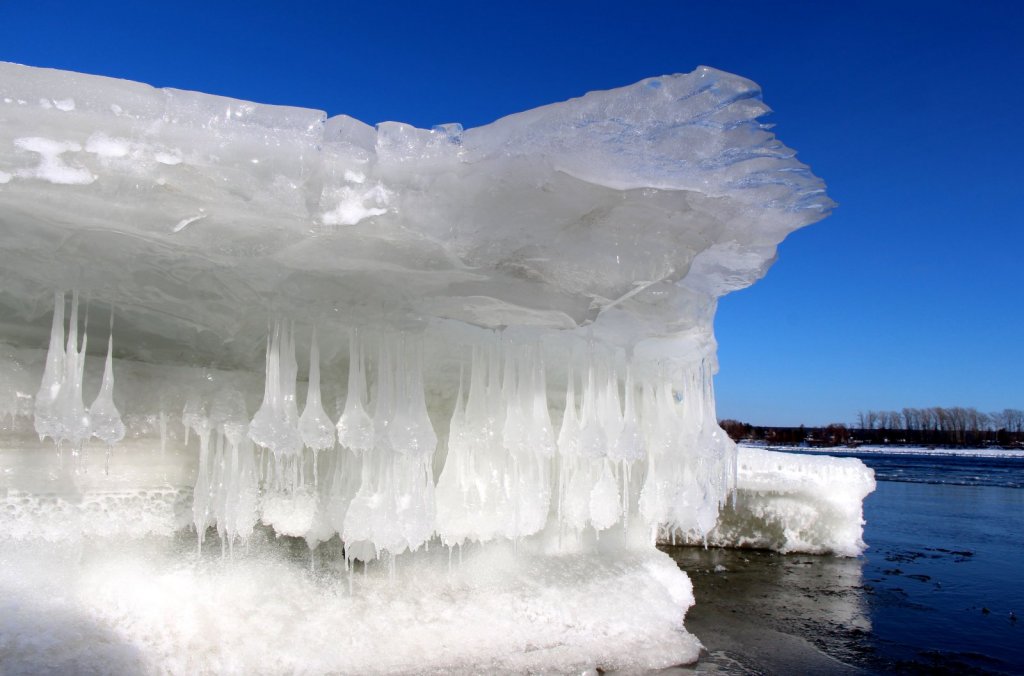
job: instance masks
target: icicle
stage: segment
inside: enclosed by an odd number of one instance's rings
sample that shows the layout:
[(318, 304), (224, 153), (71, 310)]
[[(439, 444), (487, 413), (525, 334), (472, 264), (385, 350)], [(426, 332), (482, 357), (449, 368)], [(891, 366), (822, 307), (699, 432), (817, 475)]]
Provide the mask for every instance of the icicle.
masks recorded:
[(642, 459), (647, 451), (635, 405), (635, 386), (633, 382), (631, 369), (627, 366), (625, 385), (625, 409), (621, 418), (621, 424), (617, 435), (609, 450), (609, 457), (614, 460), (621, 461), (625, 463), (632, 463)]
[(598, 405), (597, 401), (598, 397), (594, 364), (588, 365), (586, 386), (583, 393), (583, 401), (581, 409), (579, 452), (582, 456), (589, 458), (597, 458), (604, 457), (607, 453), (607, 438), (599, 416)]
[(337, 425), (338, 440), (340, 444), (358, 454), (370, 451), (374, 445), (374, 423), (366, 411), (366, 385), (361, 343), (357, 331), (350, 332), (348, 388), (344, 411)]
[(91, 435), (107, 444), (108, 448), (107, 457), (109, 458), (111, 447), (122, 440), (125, 435), (125, 428), (118, 410), (113, 400), (113, 393), (114, 381), (112, 369), (112, 347), (113, 311), (111, 311), (110, 326), (110, 333), (108, 337), (108, 348), (100, 390), (90, 408), (88, 413), (91, 423)]
[(167, 415), (162, 408), (159, 414), (158, 422), (160, 434), (160, 453), (162, 459), (166, 454), (167, 432)]
[(270, 449), (273, 427), (275, 422), (276, 390), (278, 386), (277, 349), (275, 342), (278, 329), (276, 325), (273, 332), (268, 334), (265, 363), (265, 385), (263, 401), (250, 423), (249, 436), (256, 444)]
[(61, 421), (55, 406), (59, 398), (64, 377), (64, 322), (65, 296), (63, 292), (54, 292), (54, 310), (49, 345), (43, 374), (39, 390), (36, 396), (34, 410), (34, 426), (41, 442), (47, 435), (56, 441), (60, 438)]
[(66, 441), (71, 445), (73, 454), (77, 456), (80, 452), (83, 444), (90, 436), (90, 418), (82, 399), (82, 381), (84, 373), (84, 361), (87, 344), (87, 335), (83, 332), (81, 349), (78, 345), (78, 292), (73, 290), (72, 305), (64, 362), (65, 371), (57, 406), (61, 424), (58, 441)]
[(407, 349), (399, 349), (391, 382), (394, 383), (392, 418), (387, 424), (387, 433), (391, 448), (400, 453), (418, 456), (432, 455), (436, 449), (437, 437), (426, 409), (421, 360), (418, 347), (413, 349), (411, 358)]
[(609, 460), (602, 463), (601, 475), (591, 491), (589, 496), (590, 508), (590, 522), (594, 529), (598, 531), (608, 529), (619, 521), (621, 513), (620, 495), (613, 475), (609, 468)]
[(208, 419), (202, 414), (197, 412), (194, 417), (190, 418), (190, 425), (196, 432), (199, 439), (200, 447), (199, 461), (197, 469), (197, 481), (193, 493), (193, 523), (197, 532), (197, 553), (201, 555), (201, 549), (205, 536), (206, 529), (209, 524), (210, 506), (212, 495), (212, 479), (210, 470), (209, 451), (210, 428)]
[(311, 340), (310, 353), (310, 360), (307, 395), (304, 409), (298, 423), (303, 443), (314, 452), (314, 468), (316, 461), (316, 452), (323, 450), (328, 450), (334, 447), (335, 441), (335, 427), (323, 407), (321, 400), (319, 351), (316, 330), (314, 329)]
[(394, 391), (394, 362), (397, 356), (391, 341), (381, 341), (378, 352), (376, 387), (374, 406), (373, 422), (375, 449), (380, 453), (392, 450), (388, 429), (394, 417), (395, 412)]
[(580, 429), (576, 406), (574, 377), (570, 366), (567, 383), (565, 408), (557, 443), (558, 449), (562, 456), (569, 457), (579, 455), (579, 439)]
[(304, 442), (298, 428), (298, 417), (295, 393), (297, 371), (292, 327), (286, 325), (282, 330), (281, 322), (276, 322), (268, 342), (265, 389), (263, 402), (249, 425), (249, 437), (258, 445), (268, 448), (275, 456), (293, 458), (300, 453)]
[(530, 388), (524, 395), (529, 400), (531, 418), (528, 437), (531, 448), (539, 457), (548, 458), (554, 456), (557, 451), (557, 445), (553, 431), (547, 397), (547, 388), (544, 364), (539, 345), (531, 353), (525, 367), (529, 372)]

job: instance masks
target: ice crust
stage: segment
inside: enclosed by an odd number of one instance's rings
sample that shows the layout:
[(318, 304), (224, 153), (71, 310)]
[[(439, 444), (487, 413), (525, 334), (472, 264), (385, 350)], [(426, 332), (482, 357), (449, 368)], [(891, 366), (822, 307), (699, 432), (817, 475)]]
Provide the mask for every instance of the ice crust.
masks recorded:
[[(686, 575), (652, 547), (660, 532), (703, 543), (854, 554), (860, 544), (859, 502), (869, 490), (862, 465), (742, 456), (716, 423), (712, 379), (716, 366), (712, 324), (717, 298), (762, 276), (786, 234), (825, 216), (832, 207), (820, 182), (759, 120), (767, 111), (753, 82), (705, 67), (520, 113), (472, 130), (448, 123), (426, 130), (390, 121), (371, 127), (352, 118), (0, 62), (0, 543), (0, 592), (11, 591), (10, 619), (0, 626), (0, 653), (28, 672), (41, 663), (86, 670), (109, 659), (128, 670), (374, 672), (654, 668), (695, 660), (699, 645), (681, 625), (693, 596)], [(50, 604), (31, 586), (30, 561), (64, 584), (67, 595)], [(71, 619), (51, 645), (29, 640), (40, 617), (56, 612)], [(96, 651), (79, 640), (106, 632), (131, 648)], [(297, 566), (291, 543), (304, 541), (303, 557), (320, 572)], [(59, 545), (76, 546), (81, 556), (64, 559)]]

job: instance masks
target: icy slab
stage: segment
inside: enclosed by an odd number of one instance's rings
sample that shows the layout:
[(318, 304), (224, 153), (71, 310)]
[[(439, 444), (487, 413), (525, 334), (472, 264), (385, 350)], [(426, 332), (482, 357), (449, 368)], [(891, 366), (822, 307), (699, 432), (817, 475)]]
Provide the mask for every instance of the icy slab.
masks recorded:
[[(657, 78), (520, 113), (472, 130), (451, 123), (426, 130), (390, 121), (373, 127), (345, 116), (328, 118), (322, 111), (272, 106), (100, 77), (0, 63), (0, 278), (0, 334), (37, 346), (44, 340), (53, 289), (78, 289), (84, 297), (118, 307), (118, 352), (144, 360), (173, 359), (259, 368), (268, 316), (319, 322), (322, 346), (366, 325), (419, 329), (445, 319), (491, 328), (517, 326), (564, 331), (655, 356), (690, 361), (713, 352), (711, 325), (715, 297), (756, 281), (773, 261), (776, 246), (789, 232), (822, 218), (832, 208), (821, 183), (759, 120), (768, 110), (753, 82), (709, 68)], [(325, 367), (339, 355), (324, 352)]]
[[(708, 534), (706, 541), (710, 546), (763, 548), (788, 553), (834, 554), (855, 557), (864, 551), (862, 500), (876, 488), (874, 472), (858, 459), (811, 456), (739, 446), (736, 500), (722, 508), (716, 527)], [(702, 544), (702, 539), (691, 534), (683, 540), (693, 544)]]
[(278, 541), (253, 541), (249, 555), (227, 566), (217, 561), (183, 562), (173, 548), (145, 541), (69, 548), (36, 542), (0, 548), (0, 645), (5, 673), (38, 673), (40, 669), (80, 673), (578, 673), (598, 667), (636, 672), (696, 661), (700, 643), (683, 629), (683, 616), (694, 600), (689, 580), (668, 556), (655, 550), (608, 555), (580, 554), (553, 557), (537, 554), (524, 547), (514, 556), (510, 547), (470, 548), (451, 564), (446, 549), (432, 549), (433, 556), (400, 561), (392, 573), (386, 565), (350, 574), (328, 566), (312, 576), (305, 561), (292, 559)]

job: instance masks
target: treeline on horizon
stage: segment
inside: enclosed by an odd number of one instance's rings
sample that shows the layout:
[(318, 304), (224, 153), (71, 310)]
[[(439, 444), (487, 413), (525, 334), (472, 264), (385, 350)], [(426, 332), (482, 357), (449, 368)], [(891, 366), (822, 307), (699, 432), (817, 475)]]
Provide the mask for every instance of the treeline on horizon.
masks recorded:
[(721, 420), (720, 425), (734, 441), (747, 440), (783, 444), (805, 444), (813, 446), (829, 446), (866, 444), (891, 445), (1024, 447), (1024, 410), (1010, 409), (989, 413), (982, 412), (972, 407), (929, 407), (925, 408), (904, 408), (899, 411), (860, 411), (854, 424), (835, 423), (822, 427), (785, 427), (755, 426), (735, 420)]

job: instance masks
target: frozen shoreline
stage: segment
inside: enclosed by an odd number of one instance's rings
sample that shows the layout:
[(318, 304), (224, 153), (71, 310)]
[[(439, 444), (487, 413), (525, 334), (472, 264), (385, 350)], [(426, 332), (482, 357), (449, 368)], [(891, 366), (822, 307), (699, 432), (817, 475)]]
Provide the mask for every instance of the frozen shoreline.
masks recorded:
[(968, 448), (941, 448), (921, 446), (887, 446), (873, 445), (820, 447), (798, 446), (741, 441), (737, 443), (740, 448), (761, 449), (782, 452), (806, 454), (834, 455), (869, 454), (948, 456), (965, 456), (987, 458), (1024, 458), (1024, 449)]

